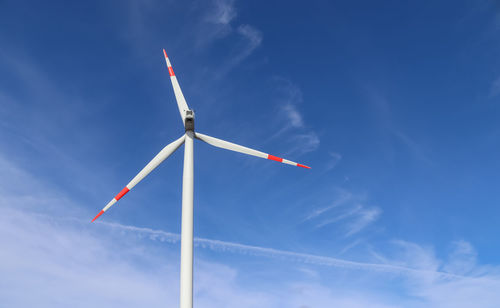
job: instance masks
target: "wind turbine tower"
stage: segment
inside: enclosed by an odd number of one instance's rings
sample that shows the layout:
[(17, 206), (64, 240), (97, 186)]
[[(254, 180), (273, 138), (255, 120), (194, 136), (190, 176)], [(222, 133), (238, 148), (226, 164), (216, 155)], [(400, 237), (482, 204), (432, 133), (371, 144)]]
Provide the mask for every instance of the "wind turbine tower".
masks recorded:
[(276, 161), (287, 164), (304, 168), (310, 169), (310, 167), (256, 150), (206, 135), (195, 131), (195, 116), (193, 111), (188, 106), (175, 75), (169, 59), (164, 49), (163, 52), (175, 95), (180, 115), (185, 128), (185, 132), (181, 137), (164, 147), (99, 213), (98, 213), (92, 221), (93, 222), (126, 194), (152, 171), (174, 152), (184, 143), (185, 147), (184, 154), (182, 197), (181, 252), (180, 287), (180, 308), (192, 308), (193, 304), (193, 176), (193, 147), (194, 139), (198, 139), (213, 146), (249, 155)]

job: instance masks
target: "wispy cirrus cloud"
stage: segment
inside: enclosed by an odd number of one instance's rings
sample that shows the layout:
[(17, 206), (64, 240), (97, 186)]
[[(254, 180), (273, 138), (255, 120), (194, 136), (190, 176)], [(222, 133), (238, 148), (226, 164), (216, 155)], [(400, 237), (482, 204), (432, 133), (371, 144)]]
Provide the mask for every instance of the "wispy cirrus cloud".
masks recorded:
[(294, 155), (299, 156), (317, 150), (320, 145), (320, 140), (317, 134), (313, 131), (307, 131), (307, 132), (295, 134), (291, 139), (294, 146), (288, 151), (287, 155)]
[(349, 192), (345, 190), (336, 188), (334, 191), (336, 195), (336, 198), (329, 204), (325, 206), (319, 207), (315, 209), (310, 213), (306, 216), (305, 220), (309, 220), (315, 218), (332, 209), (352, 199), (353, 197), (352, 193)]
[(209, 9), (204, 13), (200, 23), (197, 28), (196, 43), (198, 49), (202, 49), (209, 45), (225, 39), (233, 39), (232, 47), (227, 49), (228, 54), (226, 58), (225, 64), (217, 69), (217, 77), (221, 78), (252, 54), (261, 44), (263, 39), (262, 32), (250, 24), (238, 24), (237, 19), (238, 14), (234, 0), (217, 0), (210, 2)]
[(219, 39), (223, 39), (234, 32), (233, 26), (231, 24), (237, 16), (237, 11), (234, 5), (234, 0), (217, 0), (209, 2), (209, 8), (202, 14), (201, 21), (197, 28), (196, 42), (197, 48), (203, 48)]
[(305, 127), (303, 116), (299, 111), (299, 107), (303, 102), (303, 93), (299, 86), (287, 78), (279, 77), (274, 77), (272, 80), (275, 85), (276, 93), (277, 97), (276, 100), (279, 109), (285, 117), (282, 118), (283, 126), (279, 132), (280, 134), (289, 129), (301, 129)]
[[(57, 188), (48, 186), (29, 173), (0, 156), (0, 166), (4, 172), (0, 180), (2, 196), (0, 203), (5, 215), (1, 216), (4, 221), (0, 224), (3, 228), (1, 233), (5, 236), (2, 241), (7, 243), (4, 247), (15, 244), (15, 236), (11, 238), (9, 234), (25, 234), (17, 228), (36, 233), (32, 234), (28, 232), (25, 236), (27, 240), (37, 242), (44, 230), (52, 234), (67, 234), (70, 238), (78, 235), (78, 229), (83, 230), (89, 235), (89, 226), (101, 226), (100, 233), (109, 235), (120, 234), (130, 239), (134, 238), (139, 242), (145, 239), (175, 244), (181, 240), (179, 234), (147, 228), (125, 225), (118, 223), (98, 221), (90, 225), (88, 220), (82, 220), (74, 217), (82, 213), (80, 207), (73, 202), (69, 202), (65, 196), (59, 192)], [(256, 246), (205, 238), (195, 238), (195, 243), (198, 247), (220, 252), (227, 252), (245, 255), (284, 259), (294, 262), (341, 268), (361, 269), (381, 271), (412, 272), (413, 268), (396, 265), (357, 262), (329, 257)], [(25, 184), (26, 188), (19, 191), (13, 191), (11, 187), (16, 187), (21, 182)], [(29, 190), (33, 198), (26, 200), (24, 190)], [(47, 236), (47, 246), (57, 236)], [(69, 245), (71, 241), (63, 236), (61, 240)], [(60, 228), (70, 228), (66, 231), (57, 230)], [(49, 208), (44, 205), (48, 203), (52, 204)], [(90, 255), (87, 254), (79, 256), (83, 258)], [(84, 239), (76, 241), (81, 244)], [(53, 216), (57, 212), (61, 216)], [(89, 248), (95, 244), (88, 244)], [(93, 241), (89, 238), (84, 241)]]
[[(2, 159), (4, 172), (0, 178), (3, 189), (0, 204), (3, 213), (0, 217), (0, 244), (3, 248), (0, 254), (0, 296), (4, 304), (11, 307), (33, 306), (42, 307), (86, 307), (90, 306), (123, 307), (173, 305), (178, 305), (178, 251), (171, 252), (168, 245), (157, 245), (158, 242), (179, 245), (179, 235), (165, 231), (107, 222), (91, 223), (80, 219), (82, 211), (79, 206), (68, 201), (57, 189), (39, 181), (30, 174)], [(455, 242), (447, 259), (438, 259), (432, 248), (401, 240), (392, 242), (391, 249), (378, 259), (382, 262), (362, 262), (204, 238), (195, 238), (196, 247), (225, 255), (229, 253), (244, 258), (266, 258), (279, 261), (282, 265), (288, 263), (300, 264), (302, 276), (284, 281), (277, 280), (276, 287), (254, 285), (250, 290), (244, 286), (246, 275), (238, 275), (243, 270), (236, 265), (223, 265), (197, 258), (195, 272), (195, 302), (208, 308), (229, 306), (248, 307), (290, 307), (327, 306), (335, 303), (344, 307), (365, 307), (369, 302), (371, 307), (472, 307), (495, 307), (500, 299), (497, 291), (500, 286), (500, 267), (478, 265), (472, 245), (464, 240)], [(383, 297), (373, 295), (379, 291), (355, 284), (343, 288), (340, 295), (338, 287), (332, 288), (329, 283), (336, 285), (335, 275), (323, 274), (325, 269), (336, 271), (356, 271), (372, 284), (393, 283), (396, 278), (400, 286), (397, 294), (390, 291)], [(12, 189), (18, 182), (24, 183), (18, 192)], [(25, 191), (29, 191), (33, 198), (25, 199)], [(30, 289), (30, 296), (25, 296), (26, 288)], [(323, 267), (321, 271), (315, 270), (316, 266)], [(52, 209), (44, 207), (50, 202)], [(330, 282), (321, 283), (324, 278)], [(49, 215), (54, 212), (60, 215)]]
[(377, 122), (378, 127), (383, 136), (387, 141), (385, 150), (392, 157), (395, 152), (394, 150), (398, 143), (404, 145), (412, 157), (427, 164), (432, 164), (432, 161), (429, 148), (425, 146), (425, 143), (406, 132), (402, 129), (398, 122), (398, 116), (394, 112), (391, 102), (382, 90), (371, 85), (366, 85), (362, 87), (367, 97), (367, 101), (371, 109), (371, 113)]
[(289, 124), (293, 127), (297, 128), (301, 128), (304, 127), (304, 123), (302, 115), (299, 113), (295, 105), (291, 103), (288, 103), (282, 107), (282, 109), (285, 113), (289, 120)]
[(241, 24), (243, 25), (239, 25), (236, 32), (242, 36), (246, 40), (246, 44), (233, 60), (236, 64), (238, 63), (247, 57), (261, 44), (263, 37), (261, 32), (254, 27), (250, 25), (246, 24)]
[(474, 269), (477, 262), (477, 252), (474, 248), (471, 243), (463, 240), (457, 240), (452, 243), (451, 248), (451, 252), (448, 259), (446, 264), (443, 266), (444, 270), (465, 275), (470, 274)]
[[(3, 202), (0, 206), (4, 215), (0, 219), (0, 243), (4, 249), (0, 255), (0, 270), (3, 274), (0, 278), (2, 305), (9, 307), (86, 307), (91, 306), (104, 307), (178, 306), (178, 257), (167, 250), (149, 249), (135, 237), (119, 232), (105, 234), (111, 229), (82, 223), (75, 223), (74, 219), (54, 219), (45, 215), (38, 215), (25, 211), (12, 210)], [(242, 307), (269, 306), (270, 296), (260, 291), (250, 291), (237, 286), (237, 270), (231, 267), (197, 259), (196, 266), (195, 302), (205, 307), (223, 307), (227, 305)], [(30, 289), (27, 297), (25, 289)]]
[(360, 232), (373, 223), (380, 217), (382, 211), (379, 207), (366, 205), (366, 196), (362, 195), (357, 195), (340, 188), (336, 188), (334, 191), (334, 199), (330, 204), (316, 208), (306, 216), (305, 221), (313, 222), (316, 228), (322, 228), (331, 226), (335, 226), (342, 229), (346, 238)]
[[(409, 275), (416, 274), (431, 274), (441, 277), (455, 278), (461, 276), (439, 270), (436, 266), (428, 266), (427, 261), (420, 264), (411, 259), (405, 263), (398, 261), (390, 263), (377, 263), (359, 262), (336, 258), (295, 252), (218, 240), (195, 237), (194, 242), (195, 246), (217, 252), (228, 253), (257, 257), (274, 258), (281, 260), (286, 260), (290, 262), (356, 270), (362, 270), (386, 272)], [(99, 240), (92, 240), (89, 229), (82, 234), (77, 235), (79, 229), (89, 226), (89, 221), (77, 219), (68, 216), (54, 217), (39, 213), (33, 213), (28, 210), (20, 211), (12, 208), (7, 204), (1, 203), (2, 207), (9, 218), (11, 223), (4, 220), (2, 232), (3, 236), (12, 236), (10, 240), (3, 237), (2, 241), (8, 248), (16, 238), (33, 240), (27, 244), (34, 247), (36, 242), (45, 243), (39, 239), (46, 233), (57, 234), (63, 229), (69, 228), (62, 233), (68, 236), (48, 236), (45, 244), (49, 245), (50, 241), (59, 238), (63, 246), (71, 245), (70, 238), (81, 238), (76, 242), (90, 250), (85, 254), (79, 254), (78, 258), (91, 260), (90, 254), (95, 253), (94, 249), (104, 249), (100, 247)], [(173, 244), (180, 244), (180, 234), (111, 222), (96, 222), (91, 225), (99, 227), (96, 231), (107, 235), (102, 238), (119, 235), (135, 242), (139, 242), (145, 239)], [(112, 258), (113, 252), (108, 252), (99, 254), (103, 259)], [(420, 247), (417, 245), (400, 241), (402, 246)], [(126, 253), (141, 252), (133, 249)], [(48, 253), (51, 254), (62, 254), (62, 251)], [(41, 231), (34, 234), (29, 234), (37, 230)], [(16, 229), (23, 228), (24, 233)], [(14, 260), (7, 260), (7, 265)], [(111, 249), (116, 245), (110, 245)], [(53, 248), (46, 248), (50, 251)], [(421, 259), (417, 254), (416, 258)], [(55, 247), (60, 246), (56, 243)], [(101, 264), (100, 268), (105, 267)]]
[[(389, 272), (393, 271), (398, 273), (407, 272), (411, 273), (414, 269), (407, 267), (395, 266), (388, 264), (365, 263), (346, 260), (331, 257), (314, 255), (305, 253), (300, 253), (250, 245), (204, 238), (194, 238), (195, 246), (202, 248), (209, 249), (213, 251), (234, 253), (244, 255), (273, 258), (306, 264), (311, 264), (331, 267)], [(154, 241), (158, 241), (170, 243), (176, 243), (180, 242), (180, 235), (160, 230), (124, 225), (116, 223), (100, 222), (98, 223), (113, 229), (130, 232), (134, 236), (141, 238), (147, 238)], [(447, 275), (447, 273), (442, 273), (435, 270), (436, 275)]]
[(359, 245), (363, 242), (363, 239), (357, 239), (347, 245), (338, 252), (337, 256), (343, 255), (344, 254), (355, 247)]
[(329, 157), (328, 161), (326, 165), (325, 171), (329, 171), (335, 168), (341, 160), (342, 159), (342, 155), (338, 153), (332, 151), (328, 153)]
[(370, 207), (362, 207), (352, 214), (352, 220), (347, 225), (347, 229), (346, 236), (350, 236), (355, 234), (359, 232), (377, 220), (380, 216), (382, 212), (380, 208), (374, 206)]
[(324, 219), (315, 226), (318, 228), (320, 228), (337, 223), (342, 223), (342, 227), (345, 231), (345, 236), (348, 237), (355, 234), (359, 232), (378, 219), (381, 213), (380, 208), (376, 207), (368, 207), (358, 204), (342, 210), (336, 211), (331, 217)]
[(317, 150), (321, 143), (318, 134), (306, 125), (303, 114), (299, 110), (299, 106), (303, 104), (303, 95), (300, 87), (286, 78), (280, 77), (275, 77), (271, 80), (276, 84), (276, 96), (277, 109), (281, 117), (279, 123), (280, 127), (276, 128), (276, 133), (269, 138), (272, 139), (282, 137), (285, 133), (293, 136), (288, 139), (291, 146), (286, 154), (299, 156)]
[[(4, 214), (0, 218), (0, 243), (4, 249), (0, 257), (2, 274), (0, 278), (2, 302), (10, 306), (65, 307), (84, 307), (90, 305), (113, 307), (133, 307), (139, 305), (178, 305), (178, 256), (162, 249), (157, 245), (150, 246), (146, 241), (178, 244), (180, 235), (160, 230), (103, 222), (84, 227), (90, 223), (67, 217), (56, 218), (10, 208), (6, 203), (0, 203)], [(448, 264), (454, 264), (464, 249), (458, 248), (459, 254), (452, 252), (447, 261), (437, 259), (432, 250), (413, 243), (402, 241), (394, 241), (395, 249), (389, 263), (356, 262), (334, 258), (280, 250), (209, 239), (195, 238), (196, 247), (224, 254), (236, 254), (245, 258), (260, 257), (275, 259), (281, 262), (300, 263), (304, 278), (288, 279), (271, 290), (254, 286), (250, 290), (240, 285), (239, 267), (223, 265), (197, 258), (195, 272), (195, 302), (208, 308), (229, 305), (244, 307), (324, 306), (336, 303), (345, 307), (364, 307), (370, 302), (370, 307), (471, 307), (474, 303), (481, 307), (493, 307), (499, 298), (496, 291), (500, 285), (499, 269), (483, 267), (473, 263), (467, 276), (451, 271), (444, 271)], [(322, 274), (325, 270), (317, 271), (316, 266), (340, 270), (358, 271), (367, 280), (377, 284), (388, 283), (398, 277), (402, 277), (399, 290), (417, 299), (417, 303), (398, 296), (399, 300), (371, 297), (376, 290), (354, 285), (342, 289), (342, 295), (337, 295), (334, 288), (318, 281), (332, 278)], [(18, 290), (30, 288), (30, 296), (25, 296)]]
[(225, 25), (229, 25), (232, 20), (238, 15), (234, 6), (235, 0), (217, 0), (213, 2), (213, 9), (206, 14), (205, 17), (207, 21), (217, 24)]

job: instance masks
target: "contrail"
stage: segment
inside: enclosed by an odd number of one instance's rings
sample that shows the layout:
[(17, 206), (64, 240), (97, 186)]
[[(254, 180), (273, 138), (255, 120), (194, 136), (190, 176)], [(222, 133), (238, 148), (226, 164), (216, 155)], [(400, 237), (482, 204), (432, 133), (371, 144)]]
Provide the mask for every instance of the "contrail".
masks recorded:
[[(418, 275), (427, 274), (432, 275), (436, 278), (445, 278), (449, 279), (464, 278), (472, 278), (439, 271), (418, 269), (389, 264), (357, 262), (330, 257), (288, 251), (224, 241), (195, 237), (194, 242), (195, 246), (219, 252), (227, 252), (245, 255), (282, 259), (294, 262), (323, 266), (341, 268), (371, 271), (384, 272), (396, 274), (409, 274)], [(174, 244), (180, 242), (180, 235), (165, 231), (106, 222), (100, 222), (100, 224), (111, 228), (118, 229), (135, 233), (137, 235), (146, 237), (154, 241), (168, 242)]]

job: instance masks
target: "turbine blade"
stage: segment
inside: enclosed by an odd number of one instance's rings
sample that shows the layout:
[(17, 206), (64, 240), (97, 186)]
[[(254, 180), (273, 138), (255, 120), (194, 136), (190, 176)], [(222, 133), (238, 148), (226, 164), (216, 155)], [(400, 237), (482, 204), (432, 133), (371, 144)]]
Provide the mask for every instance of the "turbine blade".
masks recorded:
[(304, 168), (310, 169), (310, 167), (305, 165), (301, 164), (285, 159), (275, 156), (256, 150), (233, 143), (209, 136), (196, 132), (195, 135), (196, 138), (209, 144), (213, 146), (245, 154), (259, 157), (280, 162), (287, 164)]
[(92, 221), (93, 222), (113, 205), (127, 193), (159, 165), (183, 144), (185, 139), (185, 134), (183, 136), (166, 146), (135, 176), (104, 208), (98, 213)]
[(178, 107), (183, 123), (184, 124), (186, 110), (190, 110), (187, 104), (179, 84), (176, 77), (169, 59), (165, 50), (164, 48), (163, 51), (166, 63), (169, 73), (173, 88)]

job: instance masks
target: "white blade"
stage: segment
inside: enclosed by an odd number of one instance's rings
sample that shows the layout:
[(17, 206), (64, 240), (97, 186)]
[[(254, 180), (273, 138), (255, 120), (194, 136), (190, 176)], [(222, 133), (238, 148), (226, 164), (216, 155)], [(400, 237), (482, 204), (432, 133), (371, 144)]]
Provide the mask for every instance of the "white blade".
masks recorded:
[(187, 110), (190, 110), (187, 104), (176, 77), (173, 70), (172, 66), (165, 50), (164, 48), (163, 50), (166, 63), (168, 69), (172, 84), (178, 107), (183, 123), (184, 125), (185, 115)]
[(158, 166), (176, 150), (183, 144), (185, 139), (185, 134), (183, 136), (166, 146), (135, 176), (122, 190), (122, 191), (115, 196), (96, 216), (92, 221), (94, 221), (105, 212), (136, 185)]
[(310, 169), (310, 167), (285, 159), (262, 152), (226, 141), (196, 132), (195, 135), (196, 138), (209, 144), (213, 146), (246, 154), (259, 157), (276, 161), (291, 165), (300, 167)]

